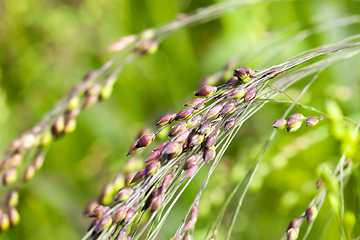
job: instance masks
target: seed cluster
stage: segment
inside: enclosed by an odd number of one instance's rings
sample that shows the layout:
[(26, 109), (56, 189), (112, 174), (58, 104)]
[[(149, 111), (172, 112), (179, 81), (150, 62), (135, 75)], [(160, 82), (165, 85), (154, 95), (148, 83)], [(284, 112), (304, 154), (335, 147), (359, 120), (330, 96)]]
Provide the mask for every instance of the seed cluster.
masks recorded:
[(316, 117), (312, 116), (308, 117), (303, 116), (301, 113), (294, 113), (296, 114), (292, 114), (286, 121), (284, 118), (280, 118), (275, 121), (272, 125), (275, 129), (280, 130), (282, 130), (286, 128), (287, 132), (294, 132), (298, 130), (302, 125), (305, 121), (306, 126), (314, 127), (319, 121), (325, 118), (324, 116)]
[[(83, 83), (72, 90), (65, 101), (63, 106), (55, 109), (56, 114), (53, 113), (45, 119), (45, 124), (41, 123), (29, 131), (24, 133), (18, 138), (12, 141), (6, 152), (6, 157), (0, 162), (0, 172), (2, 172), (2, 183), (4, 187), (8, 188), (8, 195), (5, 201), (6, 203), (3, 209), (0, 209), (0, 230), (5, 230), (10, 226), (14, 226), (18, 224), (20, 220), (20, 215), (16, 209), (18, 202), (18, 190), (22, 184), (33, 178), (43, 165), (45, 157), (45, 152), (52, 140), (73, 132), (76, 128), (76, 118), (80, 112), (97, 102), (107, 98), (111, 95), (112, 89), (115, 82), (115, 77), (107, 77), (102, 84), (98, 83), (92, 83), (98, 76), (96, 72), (89, 72), (83, 79)], [(80, 90), (80, 86), (84, 87), (84, 90)]]
[[(140, 149), (147, 147), (155, 142), (159, 133), (166, 131), (169, 139), (154, 148), (144, 161), (144, 166), (134, 172), (126, 174), (123, 180), (123, 187), (116, 189), (115, 184), (110, 182), (105, 186), (112, 189), (103, 189), (99, 201), (90, 203), (87, 208), (88, 216), (96, 218), (89, 228), (93, 239), (103, 236), (114, 237), (118, 240), (124, 232), (128, 232), (132, 222), (140, 221), (135, 218), (148, 209), (153, 216), (167, 203), (178, 186), (185, 180), (195, 175), (202, 165), (212, 162), (216, 157), (216, 148), (238, 123), (238, 118), (256, 99), (260, 99), (259, 94), (259, 84), (261, 80), (253, 81), (255, 71), (247, 67), (240, 67), (234, 70), (234, 75), (223, 85), (218, 87), (207, 85), (202, 86), (195, 94), (196, 98), (184, 104), (185, 108), (176, 113), (165, 115), (154, 125), (159, 128), (152, 133), (143, 134), (132, 144), (127, 155), (131, 156)], [(196, 202), (191, 212), (190, 217), (183, 227), (179, 236), (175, 236), (176, 239), (187, 239), (197, 220), (198, 207)], [(112, 207), (108, 208), (109, 201), (103, 201), (113, 198)], [(130, 161), (138, 161), (130, 159)]]

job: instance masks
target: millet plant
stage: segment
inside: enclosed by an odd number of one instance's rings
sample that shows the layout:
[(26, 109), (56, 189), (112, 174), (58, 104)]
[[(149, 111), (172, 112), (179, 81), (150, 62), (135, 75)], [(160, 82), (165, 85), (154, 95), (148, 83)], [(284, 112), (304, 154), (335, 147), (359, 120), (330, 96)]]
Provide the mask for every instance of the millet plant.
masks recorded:
[[(297, 44), (303, 43), (306, 39), (333, 29), (360, 23), (359, 15), (351, 15), (325, 22), (312, 18), (312, 27), (299, 31), (297, 24), (289, 25), (272, 33), (255, 47), (247, 48), (226, 62), (217, 62), (218, 72), (213, 72), (199, 80), (199, 87), (193, 89), (193, 97), (181, 96), (183, 100), (166, 112), (162, 110), (157, 119), (152, 118), (147, 122), (155, 126), (140, 129), (138, 134), (130, 131), (136, 138), (131, 144), (117, 147), (128, 150), (126, 156), (118, 156), (121, 165), (110, 167), (113, 171), (101, 180), (89, 179), (97, 182), (90, 195), (83, 196), (88, 203), (80, 212), (84, 212), (84, 220), (89, 227), (83, 230), (82, 239), (209, 239), (253, 239), (256, 235), (242, 237), (241, 226), (246, 224), (265, 235), (270, 223), (281, 227), (276, 239), (327, 239), (336, 225), (337, 237), (344, 239), (358, 239), (360, 228), (358, 220), (360, 203), (358, 156), (359, 141), (358, 134), (360, 124), (359, 113), (351, 109), (342, 110), (335, 97), (325, 97), (321, 103), (303, 100), (314, 86), (322, 74), (330, 75), (327, 70), (342, 64), (344, 71), (354, 71), (359, 79), (358, 69), (345, 68), (350, 61), (359, 60), (360, 48), (360, 35), (356, 34), (331, 41), (302, 52), (295, 53), (291, 48)], [(50, 146), (75, 131), (83, 112), (97, 105), (101, 106), (110, 98), (122, 78), (121, 74), (129, 67), (149, 55), (156, 55), (164, 40), (181, 31), (221, 17), (240, 8), (251, 11), (250, 7), (270, 3), (266, 1), (225, 1), (200, 9), (188, 14), (181, 13), (176, 20), (123, 37), (108, 46), (107, 51), (115, 55), (99, 68), (88, 72), (53, 108), (48, 111), (39, 123), (12, 141), (4, 153), (0, 166), (3, 189), (3, 202), (0, 213), (0, 230), (4, 231), (21, 223), (21, 200), (27, 196), (22, 193), (25, 183), (42, 174), (40, 170), (46, 161)], [(280, 213), (264, 224), (257, 221), (257, 214), (246, 218), (241, 216), (242, 211), (251, 212), (253, 198), (258, 194), (276, 195), (275, 187), (260, 189), (266, 180), (270, 184), (283, 183), (285, 188), (306, 182), (305, 190), (289, 189), (277, 200), (284, 210), (294, 208), (291, 218)], [(330, 136), (337, 142), (330, 147), (340, 150), (331, 160), (325, 159), (313, 149), (315, 145)], [(312, 163), (315, 172), (310, 179), (304, 179), (303, 173), (295, 168)], [(239, 145), (249, 147), (242, 149), (247, 157), (238, 161), (239, 152), (233, 150), (234, 156), (228, 155), (226, 150)], [(294, 165), (288, 164), (288, 160), (296, 155), (303, 151), (308, 161)], [(241, 132), (254, 117), (264, 112), (248, 132)], [(281, 51), (292, 51), (294, 56), (289, 59), (279, 58)], [(175, 210), (180, 201), (186, 203), (187, 210)], [(212, 205), (217, 213), (200, 214)], [(253, 139), (257, 130), (268, 129), (257, 139)], [(318, 94), (332, 90), (333, 95), (339, 94), (333, 89), (313, 91)], [(269, 106), (279, 108), (273, 113), (265, 108)], [(151, 76), (153, 70), (145, 69), (147, 76)], [(161, 232), (170, 225), (173, 231)], [(195, 188), (192, 193), (185, 192), (190, 188)], [(262, 61), (254, 61), (260, 54)], [(195, 232), (200, 223), (200, 233)], [(254, 62), (259, 65), (244, 65)], [(269, 196), (268, 201), (277, 201)], [(350, 94), (344, 90), (341, 94)]]

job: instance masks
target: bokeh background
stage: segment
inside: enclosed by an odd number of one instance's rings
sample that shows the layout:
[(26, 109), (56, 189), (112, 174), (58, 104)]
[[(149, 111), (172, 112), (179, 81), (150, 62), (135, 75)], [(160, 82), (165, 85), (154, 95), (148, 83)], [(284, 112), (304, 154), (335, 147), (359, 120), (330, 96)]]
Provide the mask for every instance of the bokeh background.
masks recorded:
[[(79, 117), (77, 131), (52, 143), (41, 172), (21, 189), (19, 210), (21, 217), (20, 225), (1, 234), (0, 239), (10, 240), (81, 239), (91, 221), (83, 216), (83, 210), (88, 201), (96, 197), (104, 184), (120, 171), (126, 160), (125, 155), (141, 129), (153, 126), (162, 115), (179, 109), (199, 87), (199, 79), (220, 71), (229, 59), (239, 59), (239, 64), (256, 69), (262, 69), (284, 61), (297, 53), (359, 33), (360, 2), (348, 0), (286, 1), (262, 3), (241, 8), (220, 18), (175, 34), (164, 41), (156, 54), (136, 59), (121, 72), (111, 98), (83, 112)], [(186, 13), (221, 1), (205, 0), (136, 0), (57, 0), (1, 0), (0, 8), (0, 157), (4, 153), (9, 143), (23, 132), (33, 127), (51, 107), (75, 85), (80, 82), (83, 75), (90, 70), (98, 68), (115, 54), (105, 52), (108, 45), (123, 36), (136, 33), (177, 18), (179, 13)], [(333, 168), (341, 156), (341, 139), (334, 137), (330, 120), (325, 120), (313, 129), (303, 128), (293, 134), (279, 132), (269, 148), (246, 197), (231, 239), (276, 239), (285, 231), (289, 222), (303, 212), (316, 193), (314, 186), (319, 176), (319, 170), (324, 163)], [(228, 149), (204, 193), (194, 239), (202, 239), (212, 221), (234, 186), (244, 175), (249, 165), (271, 133), (273, 121), (281, 116), (289, 105), (272, 102), (248, 120)], [(300, 102), (324, 110), (324, 99), (332, 98), (340, 105), (345, 115), (357, 121), (359, 117), (360, 56), (326, 69)], [(171, 213), (158, 239), (169, 239), (177, 228), (207, 174), (206, 166), (192, 182)], [(358, 169), (349, 180), (345, 190), (345, 208), (360, 219), (360, 178)], [(327, 201), (308, 239), (320, 239), (329, 208)], [(340, 239), (338, 224), (333, 217), (323, 239)], [(237, 202), (234, 201), (227, 212), (218, 239), (223, 239)], [(310, 79), (306, 79), (287, 90), (288, 95), (295, 96)], [(353, 238), (360, 235), (360, 226), (358, 221), (352, 233)], [(312, 111), (300, 109), (305, 116), (314, 115)], [(353, 155), (353, 161), (358, 162), (360, 157)], [(3, 197), (7, 193), (2, 189), (0, 193)]]

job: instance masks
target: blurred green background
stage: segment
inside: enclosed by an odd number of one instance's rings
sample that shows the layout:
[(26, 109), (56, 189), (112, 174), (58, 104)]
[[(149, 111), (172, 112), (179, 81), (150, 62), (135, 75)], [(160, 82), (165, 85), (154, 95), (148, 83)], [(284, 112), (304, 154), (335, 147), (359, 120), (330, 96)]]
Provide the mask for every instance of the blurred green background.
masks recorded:
[[(111, 98), (83, 112), (78, 119), (78, 127), (75, 133), (60, 139), (51, 146), (42, 169), (36, 177), (21, 189), (19, 211), (22, 218), (19, 226), (1, 234), (0, 239), (81, 239), (90, 221), (82, 215), (85, 204), (97, 196), (103, 185), (120, 171), (126, 160), (125, 155), (141, 129), (155, 124), (162, 115), (180, 109), (181, 105), (191, 99), (193, 92), (197, 90), (201, 77), (219, 72), (230, 58), (238, 58), (240, 64), (255, 69), (262, 69), (282, 62), (300, 52), (356, 34), (360, 32), (359, 16), (353, 16), (360, 13), (360, 2), (348, 0), (290, 1), (261, 3), (239, 9), (223, 17), (178, 33), (165, 40), (155, 55), (136, 59), (121, 72)], [(176, 18), (179, 13), (186, 13), (221, 1), (203, 0), (194, 1), (186, 0), (112, 0), (57, 0), (1, 0), (0, 8), (0, 153), (4, 153), (10, 142), (40, 121), (44, 113), (90, 70), (98, 68), (114, 55), (106, 52), (106, 47), (122, 36), (138, 33), (144, 29), (153, 27)], [(285, 231), (289, 222), (303, 212), (316, 193), (314, 186), (319, 176), (319, 170), (323, 163), (333, 168), (341, 156), (341, 140), (333, 138), (330, 120), (325, 120), (313, 129), (303, 128), (293, 134), (279, 133), (271, 144), (251, 186), (235, 226), (232, 239), (276, 239)], [(244, 174), (250, 161), (254, 159), (272, 131), (271, 123), (281, 116), (289, 105), (270, 103), (245, 124), (230, 146), (204, 193), (194, 239), (202, 239), (208, 227), (231, 191)], [(331, 97), (339, 103), (345, 115), (357, 120), (359, 116), (360, 58), (356, 57), (325, 70), (311, 88), (300, 101), (324, 111), (324, 99)], [(209, 165), (199, 173), (176, 205), (158, 238), (168, 240), (176, 230), (208, 171)], [(350, 179), (345, 191), (345, 208), (360, 218), (359, 169)], [(329, 207), (327, 201), (308, 239), (319, 239)], [(333, 218), (324, 239), (340, 239), (338, 224)], [(226, 214), (218, 239), (223, 239), (236, 204), (235, 200)], [(311, 78), (306, 78), (286, 92), (294, 97)], [(360, 228), (358, 221), (351, 237), (359, 236)], [(340, 18), (349, 17), (344, 23), (355, 23), (336, 26)], [(317, 114), (307, 110), (301, 110), (305, 116)], [(322, 31), (315, 27), (322, 24), (327, 27)], [(353, 155), (353, 162), (359, 162), (359, 156)], [(311, 36), (302, 39), (305, 33)]]

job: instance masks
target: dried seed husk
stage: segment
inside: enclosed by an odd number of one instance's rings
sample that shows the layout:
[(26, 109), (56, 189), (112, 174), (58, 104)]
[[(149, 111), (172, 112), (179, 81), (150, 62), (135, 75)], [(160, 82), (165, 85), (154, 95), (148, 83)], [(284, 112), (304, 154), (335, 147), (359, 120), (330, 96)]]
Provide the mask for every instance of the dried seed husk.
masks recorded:
[(305, 213), (307, 220), (307, 222), (311, 222), (312, 221), (316, 218), (318, 214), (318, 210), (316, 206), (315, 205), (311, 205), (313, 206), (308, 207)]
[(5, 186), (16, 181), (17, 177), (17, 172), (15, 168), (11, 168), (7, 170), (3, 175), (2, 182), (4, 186)]
[(187, 129), (181, 133), (172, 140), (180, 143), (182, 143), (187, 139), (191, 132), (191, 130)]
[(191, 177), (197, 172), (198, 168), (198, 164), (196, 162), (196, 164), (191, 166), (185, 173), (183, 179), (184, 180), (190, 177)]
[(54, 137), (58, 137), (63, 133), (65, 125), (65, 121), (63, 116), (62, 115), (60, 116), (56, 119), (52, 125), (51, 130), (52, 134)]
[(232, 77), (228, 80), (227, 81), (226, 83), (225, 81), (225, 85), (228, 85), (238, 81), (238, 78), (236, 77)]
[(212, 134), (206, 138), (205, 146), (206, 148), (210, 148), (214, 146), (216, 143), (217, 139), (217, 135), (218, 134), (214, 133)]
[(134, 216), (135, 212), (135, 206), (131, 207), (131, 208), (127, 210), (125, 220), (124, 218), (124, 223), (127, 223), (131, 221)]
[(36, 167), (35, 169), (34, 165), (30, 164), (32, 165), (28, 165), (25, 170), (22, 177), (22, 180), (25, 182), (33, 178), (36, 172)]
[(6, 198), (5, 202), (7, 207), (11, 208), (12, 207), (16, 207), (18, 205), (19, 201), (19, 195), (18, 191), (12, 190), (13, 191), (9, 191)]
[(190, 119), (187, 122), (187, 127), (188, 129), (192, 128), (196, 128), (200, 125), (201, 121), (201, 117), (200, 115), (196, 115), (194, 116)]
[(187, 170), (194, 165), (198, 163), (197, 162), (199, 159), (200, 155), (198, 153), (196, 154), (190, 155), (185, 161), (183, 168), (185, 170)]
[(199, 133), (194, 133), (189, 136), (189, 141), (188, 146), (191, 147), (196, 146), (202, 143), (204, 139), (204, 135), (200, 135)]
[(137, 150), (136, 146), (139, 140), (138, 138), (133, 144), (130, 149), (126, 156), (129, 156), (130, 155)]
[(86, 206), (84, 210), (84, 214), (87, 215), (95, 209), (95, 207), (99, 206), (99, 203), (95, 200), (93, 200), (89, 202)]
[(10, 226), (13, 227), (19, 224), (20, 220), (20, 215), (16, 208), (14, 207), (13, 207), (8, 210), (8, 214), (9, 218)]
[(231, 98), (240, 99), (244, 97), (247, 91), (245, 88), (241, 87), (238, 87), (240, 88), (237, 88), (231, 91), (227, 96), (227, 98)]
[(227, 115), (234, 112), (234, 110), (235, 112), (236, 102), (229, 102), (231, 103), (227, 103), (222, 109), (220, 115), (223, 116)]
[(200, 135), (201, 134), (204, 135), (208, 133), (210, 131), (211, 127), (211, 123), (209, 122), (205, 122), (203, 123), (202, 123), (198, 131)]
[(227, 132), (231, 130), (236, 124), (237, 117), (235, 116), (232, 117), (228, 120), (225, 122), (224, 127), (224, 132)]

